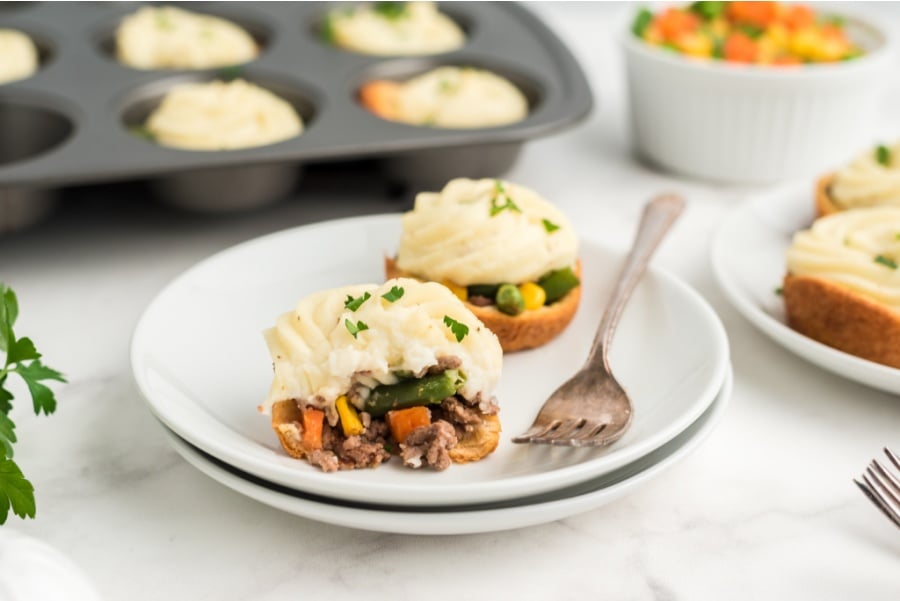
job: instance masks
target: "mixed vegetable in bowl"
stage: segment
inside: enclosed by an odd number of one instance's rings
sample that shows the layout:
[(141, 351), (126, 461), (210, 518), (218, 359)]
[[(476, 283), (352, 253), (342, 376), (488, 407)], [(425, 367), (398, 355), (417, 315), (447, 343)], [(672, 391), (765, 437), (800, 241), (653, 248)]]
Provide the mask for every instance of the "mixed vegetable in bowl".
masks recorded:
[(692, 57), (717, 59), (729, 62), (773, 66), (796, 65), (808, 63), (827, 63), (849, 60), (862, 55), (863, 51), (848, 38), (842, 17), (821, 14), (807, 5), (760, 1), (700, 1), (681, 7), (670, 7), (655, 13), (647, 9), (641, 9), (631, 26), (633, 34), (650, 44)]

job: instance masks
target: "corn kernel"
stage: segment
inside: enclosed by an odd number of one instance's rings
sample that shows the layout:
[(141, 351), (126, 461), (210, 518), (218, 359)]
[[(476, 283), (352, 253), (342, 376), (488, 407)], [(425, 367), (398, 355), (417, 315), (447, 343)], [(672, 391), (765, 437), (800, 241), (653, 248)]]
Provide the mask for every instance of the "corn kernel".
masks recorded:
[(445, 280), (441, 283), (446, 287), (458, 298), (463, 301), (467, 301), (468, 297), (468, 293), (467, 288)]
[(545, 305), (546, 299), (546, 294), (543, 288), (537, 284), (532, 282), (527, 282), (518, 286), (519, 291), (524, 301), (526, 310), (530, 310), (537, 309)]
[(678, 48), (687, 55), (698, 57), (709, 57), (712, 55), (713, 43), (711, 38), (698, 32), (680, 35), (676, 43)]
[(343, 432), (345, 436), (360, 435), (365, 429), (359, 417), (357, 410), (349, 402), (346, 396), (340, 396), (335, 403), (337, 411), (339, 415)]

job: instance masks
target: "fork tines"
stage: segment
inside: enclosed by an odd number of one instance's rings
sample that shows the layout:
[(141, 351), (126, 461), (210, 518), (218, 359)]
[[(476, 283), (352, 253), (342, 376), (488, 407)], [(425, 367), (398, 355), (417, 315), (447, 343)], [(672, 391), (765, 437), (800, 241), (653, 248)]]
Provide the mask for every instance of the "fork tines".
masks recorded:
[[(900, 527), (900, 478), (882, 465), (877, 460), (873, 460), (862, 476), (862, 480), (853, 480), (862, 491), (896, 526)], [(884, 447), (884, 452), (894, 468), (900, 473), (900, 457), (889, 449)]]

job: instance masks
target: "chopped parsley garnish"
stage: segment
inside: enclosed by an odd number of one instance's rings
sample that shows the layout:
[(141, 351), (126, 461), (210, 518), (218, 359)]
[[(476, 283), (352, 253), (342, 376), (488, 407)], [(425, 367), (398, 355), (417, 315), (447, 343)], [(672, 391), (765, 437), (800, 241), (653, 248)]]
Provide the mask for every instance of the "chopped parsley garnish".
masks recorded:
[(547, 219), (542, 220), (545, 230), (549, 233), (551, 233), (561, 228)]
[(133, 135), (140, 138), (150, 141), (154, 141), (156, 140), (155, 136), (146, 126), (142, 125), (134, 126), (129, 128), (129, 132)]
[[(521, 213), (521, 209), (519, 208), (508, 194), (500, 180), (495, 180), (494, 194), (491, 198), (490, 216), (492, 217), (505, 210), (508, 210)], [(503, 204), (500, 204), (502, 200)]]
[(356, 339), (359, 332), (369, 329), (368, 325), (361, 321), (357, 321), (355, 324), (348, 319), (345, 319), (345, 326), (352, 336)]
[(782, 296), (783, 294), (783, 288), (781, 287), (777, 287), (774, 289), (774, 293), (779, 296)]
[(446, 315), (445, 315), (443, 319), (444, 324), (450, 329), (456, 338), (457, 342), (461, 342), (468, 333), (469, 331), (468, 326)]
[(877, 255), (873, 261), (894, 270), (898, 269), (898, 265), (896, 261), (888, 257), (881, 255)]
[(405, 2), (376, 2), (373, 8), (374, 12), (386, 19), (390, 20), (394, 20), (408, 16), (407, 15), (407, 7)]
[(319, 32), (321, 39), (327, 43), (331, 44), (335, 42), (335, 34), (331, 15), (327, 15), (320, 26)]
[(875, 157), (877, 162), (885, 166), (889, 166), (891, 162), (891, 150), (887, 146), (883, 145), (879, 145), (875, 151)]
[(389, 292), (382, 295), (382, 298), (392, 303), (400, 299), (404, 294), (404, 288), (396, 286), (392, 286)]
[(344, 304), (345, 308), (349, 309), (350, 311), (354, 312), (367, 300), (372, 296), (369, 292), (365, 292), (362, 296), (355, 298), (348, 294)]
[(442, 94), (449, 95), (455, 93), (459, 88), (459, 81), (452, 81), (448, 79), (442, 79), (439, 83), (438, 91)]

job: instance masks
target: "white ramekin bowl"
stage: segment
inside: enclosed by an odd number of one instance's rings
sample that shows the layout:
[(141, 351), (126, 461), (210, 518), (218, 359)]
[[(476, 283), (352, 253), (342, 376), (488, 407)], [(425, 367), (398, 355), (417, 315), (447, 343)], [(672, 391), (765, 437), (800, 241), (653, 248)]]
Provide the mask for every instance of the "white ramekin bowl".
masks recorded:
[(779, 68), (726, 63), (721, 61), (692, 59), (645, 43), (631, 32), (631, 23), (640, 6), (631, 5), (619, 33), (625, 54), (633, 134), (637, 152), (648, 161), (673, 172), (703, 179), (731, 183), (766, 183), (818, 174), (851, 157), (872, 140), (879, 101), (885, 81), (890, 74), (893, 45), (887, 33), (859, 19), (847, 17), (848, 33), (867, 53), (852, 61)]

